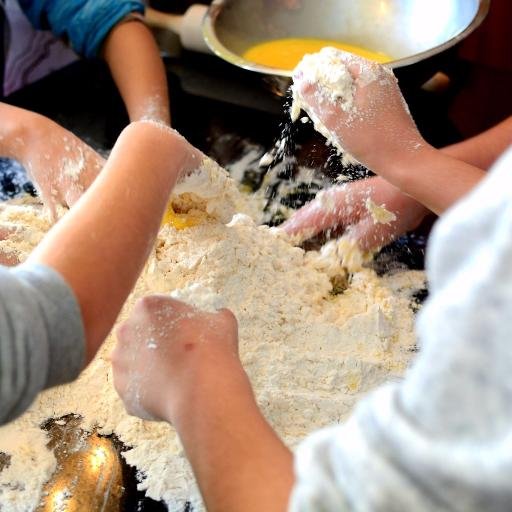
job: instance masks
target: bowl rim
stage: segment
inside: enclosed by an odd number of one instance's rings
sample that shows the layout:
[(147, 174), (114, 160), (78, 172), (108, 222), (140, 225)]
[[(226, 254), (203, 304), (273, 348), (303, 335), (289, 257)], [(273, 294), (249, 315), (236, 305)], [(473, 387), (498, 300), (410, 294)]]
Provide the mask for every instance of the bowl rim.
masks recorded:
[[(293, 77), (293, 70), (287, 70), (261, 65), (245, 59), (227, 48), (221, 43), (216, 34), (215, 25), (217, 19), (228, 0), (213, 0), (208, 9), (202, 23), (202, 30), (204, 39), (207, 45), (213, 53), (224, 60), (241, 68), (265, 74), (286, 77)], [(393, 69), (408, 66), (430, 58), (454, 46), (465, 38), (481, 25), (489, 11), (491, 0), (479, 0), (479, 7), (472, 21), (464, 30), (447, 41), (428, 50), (404, 58), (398, 59), (383, 64)]]

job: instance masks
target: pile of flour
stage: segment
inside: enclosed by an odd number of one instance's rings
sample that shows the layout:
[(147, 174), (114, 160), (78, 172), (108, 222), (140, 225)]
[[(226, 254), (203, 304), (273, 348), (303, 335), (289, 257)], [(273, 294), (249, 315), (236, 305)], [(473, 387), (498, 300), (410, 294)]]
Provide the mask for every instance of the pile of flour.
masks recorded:
[(49, 229), (51, 225), (50, 217), (38, 200), (27, 196), (22, 199), (15, 199), (8, 202), (0, 202), (0, 227), (3, 239), (0, 243), (0, 251), (9, 259), (13, 262), (22, 261), (26, 260), (32, 250), (42, 239), (44, 235)]
[[(333, 295), (333, 261), (326, 262), (326, 254), (306, 252), (294, 246), (277, 230), (258, 225), (258, 206), (251, 197), (241, 194), (225, 172), (211, 162), (206, 162), (201, 169), (176, 187), (174, 201), (208, 213), (200, 225), (181, 230), (165, 225), (160, 232), (153, 254), (126, 305), (120, 319), (126, 317), (137, 298), (153, 292), (171, 293), (176, 297), (206, 308), (229, 307), (236, 315), (240, 328), (240, 353), (263, 413), (289, 446), (293, 447), (315, 429), (343, 421), (363, 395), (385, 381), (398, 378), (406, 368), (415, 345), (410, 298), (413, 292), (424, 287), (424, 273), (404, 272), (380, 279), (372, 270), (362, 268), (352, 275), (348, 289), (339, 295)], [(141, 480), (139, 486), (149, 497), (166, 502), (171, 511), (182, 512), (185, 501), (191, 501), (197, 511), (203, 509), (193, 476), (175, 432), (168, 424), (147, 422), (127, 415), (113, 387), (109, 354), (116, 340), (110, 336), (95, 359), (74, 383), (49, 390), (41, 394), (28, 412), (14, 422), (0, 429), (0, 452), (10, 455), (10, 465), (0, 472), (0, 509), (7, 512), (34, 510), (43, 498), (43, 486), (56, 468), (54, 453), (46, 448), (48, 437), (40, 427), (48, 418), (58, 418), (73, 413), (83, 417), (82, 428), (106, 434), (114, 433), (130, 448), (124, 455), (128, 463), (137, 467)], [(7, 218), (25, 236), (0, 243), (0, 250), (10, 247), (23, 260), (48, 228), (48, 223), (40, 219), (40, 206), (29, 202), (2, 205), (0, 220)]]

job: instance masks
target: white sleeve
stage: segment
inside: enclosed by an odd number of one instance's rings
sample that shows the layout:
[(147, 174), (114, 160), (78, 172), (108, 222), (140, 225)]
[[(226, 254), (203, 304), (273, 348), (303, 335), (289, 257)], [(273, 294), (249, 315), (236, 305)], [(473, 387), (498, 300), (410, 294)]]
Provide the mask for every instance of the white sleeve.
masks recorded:
[(381, 388), (360, 403), (346, 425), (325, 430), (313, 435), (300, 446), (296, 455), (296, 481), (289, 507), (292, 512), (340, 511), (375, 512), (408, 511), (509, 512), (512, 503), (512, 152), (510, 150), (480, 186), (446, 215), (435, 228), (427, 261), (431, 295), (418, 319), (417, 330), (422, 350), (403, 382)]

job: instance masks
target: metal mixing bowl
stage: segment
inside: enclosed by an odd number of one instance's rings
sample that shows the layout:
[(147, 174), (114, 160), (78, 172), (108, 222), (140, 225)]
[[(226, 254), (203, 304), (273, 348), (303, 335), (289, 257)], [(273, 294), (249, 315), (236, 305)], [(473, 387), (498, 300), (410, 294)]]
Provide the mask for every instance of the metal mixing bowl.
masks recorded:
[(298, 8), (288, 8), (286, 0), (213, 0), (203, 24), (203, 33), (206, 41), (213, 52), (226, 61), (246, 69), (270, 75), (290, 77), (293, 71), (260, 65), (242, 58), (246, 50), (255, 44), (270, 40), (290, 37), (299, 38), (315, 38), (337, 40), (387, 54), (395, 59), (388, 64), (394, 68), (408, 66), (430, 58), (453, 46), (474, 31), (487, 15), (491, 0), (296, 0)]

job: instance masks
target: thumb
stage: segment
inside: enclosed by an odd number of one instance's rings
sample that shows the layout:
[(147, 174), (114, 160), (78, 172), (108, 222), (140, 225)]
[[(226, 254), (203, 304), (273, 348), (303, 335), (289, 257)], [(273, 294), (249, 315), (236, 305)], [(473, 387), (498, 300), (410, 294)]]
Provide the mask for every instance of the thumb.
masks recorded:
[(358, 210), (354, 205), (348, 206), (347, 201), (353, 202), (350, 190), (345, 186), (334, 187), (324, 192), (320, 192), (315, 199), (300, 209), (280, 226), (288, 235), (293, 236), (301, 235), (301, 238), (306, 239), (328, 229), (346, 226), (355, 220), (358, 214)]

